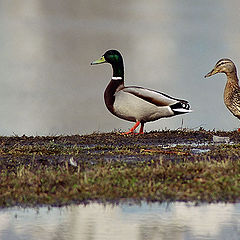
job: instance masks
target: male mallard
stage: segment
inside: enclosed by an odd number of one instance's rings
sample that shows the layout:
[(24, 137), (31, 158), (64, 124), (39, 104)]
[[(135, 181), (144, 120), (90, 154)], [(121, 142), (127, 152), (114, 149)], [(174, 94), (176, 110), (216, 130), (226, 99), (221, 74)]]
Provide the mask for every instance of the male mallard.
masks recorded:
[(233, 115), (240, 119), (240, 88), (238, 83), (239, 81), (237, 75), (237, 71), (234, 63), (229, 59), (224, 58), (218, 61), (212, 71), (208, 73), (205, 77), (209, 77), (217, 73), (225, 73), (227, 77), (227, 81), (224, 92), (224, 102), (227, 108), (231, 111)]
[(189, 103), (185, 100), (176, 99), (165, 94), (160, 92), (145, 88), (134, 86), (124, 87), (124, 66), (123, 59), (120, 53), (116, 50), (108, 50), (100, 59), (95, 61), (91, 63), (91, 65), (105, 63), (109, 63), (112, 65), (113, 73), (112, 79), (105, 90), (104, 94), (104, 98), (106, 106), (111, 113), (120, 118), (130, 121), (136, 122), (136, 124), (127, 132), (125, 134), (133, 133), (134, 131), (139, 125), (141, 122), (141, 127), (139, 133), (143, 133), (144, 123), (156, 120), (165, 117), (169, 117), (180, 114), (191, 112)]

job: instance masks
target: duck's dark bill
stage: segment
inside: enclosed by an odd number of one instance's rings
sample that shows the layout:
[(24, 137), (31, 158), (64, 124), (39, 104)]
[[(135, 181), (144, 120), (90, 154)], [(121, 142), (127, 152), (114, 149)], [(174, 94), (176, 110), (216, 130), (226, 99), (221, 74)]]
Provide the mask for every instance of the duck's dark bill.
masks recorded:
[(217, 73), (217, 71), (216, 73), (214, 68), (213, 70), (209, 72), (209, 73), (204, 76), (205, 78), (208, 77), (209, 77)]
[(97, 60), (92, 62), (91, 65), (100, 64), (107, 62), (106, 61), (103, 55), (101, 58)]

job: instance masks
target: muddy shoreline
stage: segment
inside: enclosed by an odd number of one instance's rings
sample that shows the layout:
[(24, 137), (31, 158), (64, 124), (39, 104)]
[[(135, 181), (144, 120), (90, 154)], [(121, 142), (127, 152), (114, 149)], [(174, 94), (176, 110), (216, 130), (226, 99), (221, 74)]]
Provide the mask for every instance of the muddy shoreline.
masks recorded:
[[(214, 202), (218, 201), (231, 202), (240, 201), (240, 180), (240, 136), (239, 132), (207, 131), (201, 129), (197, 131), (184, 130), (178, 131), (163, 131), (146, 133), (142, 135), (133, 135), (129, 136), (121, 135), (115, 132), (109, 133), (95, 133), (87, 135), (32, 137), (22, 136), (0, 137), (0, 169), (1, 175), (0, 206), (29, 205), (33, 206), (41, 204), (60, 205), (83, 202), (91, 200), (102, 201), (136, 200), (165, 201), (201, 201)], [(213, 143), (213, 136), (229, 137), (230, 143), (219, 144)], [(209, 173), (207, 168), (212, 169)]]
[[(180, 145), (186, 152), (196, 147), (200, 149), (210, 148), (214, 151), (213, 136), (217, 135), (230, 138), (231, 143), (236, 144), (240, 143), (240, 134), (237, 132), (220, 132), (200, 130), (201, 131), (170, 131), (152, 132), (141, 135), (133, 135), (127, 136), (116, 133), (95, 133), (88, 135), (56, 136), (42, 136), (30, 137), (26, 136), (0, 137), (0, 170), (9, 169), (7, 170), (12, 170), (20, 165), (28, 165), (33, 163), (37, 166), (42, 164), (50, 166), (55, 166), (66, 162), (71, 156), (79, 164), (90, 161), (95, 162), (99, 160), (117, 160), (128, 161), (127, 156), (137, 157), (134, 161), (140, 160), (141, 161), (148, 160), (148, 157), (139, 153), (145, 150), (157, 149), (170, 150), (175, 148), (174, 146)], [(178, 156), (173, 155), (168, 159), (173, 161), (178, 159)], [(160, 156), (152, 156), (153, 158)]]

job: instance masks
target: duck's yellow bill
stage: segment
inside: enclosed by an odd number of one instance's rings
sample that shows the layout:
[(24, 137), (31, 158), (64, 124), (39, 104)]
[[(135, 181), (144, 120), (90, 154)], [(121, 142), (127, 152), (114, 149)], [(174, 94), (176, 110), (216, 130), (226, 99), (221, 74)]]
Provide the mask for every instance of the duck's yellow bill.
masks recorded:
[(107, 62), (106, 61), (103, 55), (101, 58), (97, 60), (92, 62), (91, 65), (100, 64)]

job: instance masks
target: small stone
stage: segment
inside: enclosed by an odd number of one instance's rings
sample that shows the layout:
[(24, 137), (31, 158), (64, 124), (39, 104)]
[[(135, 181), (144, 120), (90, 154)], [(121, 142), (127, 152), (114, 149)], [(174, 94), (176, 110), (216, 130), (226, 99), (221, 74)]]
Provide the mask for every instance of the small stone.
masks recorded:
[(230, 138), (228, 137), (222, 137), (214, 135), (213, 138), (213, 142), (216, 143), (224, 143), (228, 144), (230, 142)]

